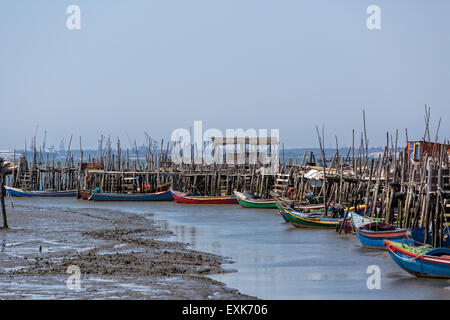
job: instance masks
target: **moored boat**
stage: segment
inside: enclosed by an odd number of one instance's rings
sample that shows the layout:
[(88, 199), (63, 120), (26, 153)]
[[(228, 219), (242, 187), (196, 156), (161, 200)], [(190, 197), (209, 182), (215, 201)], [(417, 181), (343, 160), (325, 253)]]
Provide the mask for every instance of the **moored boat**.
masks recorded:
[(403, 269), (409, 273), (419, 277), (429, 277), (450, 279), (450, 248), (432, 248), (431, 246), (427, 245), (416, 247), (393, 241), (385, 240), (384, 244), (393, 260)]
[(283, 216), (285, 220), (293, 225), (298, 228), (323, 228), (328, 229), (335, 228), (339, 223), (340, 218), (333, 218), (324, 216), (322, 212), (310, 213), (305, 213), (297, 212), (293, 210), (282, 209), (283, 211)]
[(239, 191), (234, 191), (234, 195), (235, 195), (238, 202), (242, 207), (249, 208), (277, 208), (276, 200), (274, 199), (256, 199), (245, 193), (237, 192)]
[(52, 190), (29, 191), (27, 191), (22, 189), (5, 186), (5, 188), (7, 192), (10, 196), (21, 197), (76, 197), (77, 195), (77, 191), (75, 190), (56, 191)]
[(172, 195), (174, 199), (177, 203), (200, 204), (238, 204), (236, 197), (234, 195), (230, 196), (204, 196), (194, 195), (173, 190), (171, 190)]
[(169, 190), (165, 191), (152, 193), (108, 193), (92, 192), (88, 198), (89, 200), (102, 201), (169, 201), (173, 200), (172, 194)]
[(368, 248), (379, 249), (384, 249), (384, 240), (392, 240), (410, 245), (414, 245), (413, 233), (415, 233), (415, 229), (411, 229), (398, 228), (393, 225), (381, 222), (371, 222), (367, 224), (364, 224), (358, 228), (355, 228), (358, 238), (363, 246)]

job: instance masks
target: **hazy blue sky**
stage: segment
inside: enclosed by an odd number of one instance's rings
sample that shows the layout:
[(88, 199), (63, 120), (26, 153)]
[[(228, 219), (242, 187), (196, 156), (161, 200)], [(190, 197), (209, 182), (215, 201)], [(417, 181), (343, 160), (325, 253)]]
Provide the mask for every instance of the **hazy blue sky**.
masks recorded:
[[(317, 146), (315, 126), (325, 124), (326, 146), (334, 146), (334, 134), (338, 135), (341, 145), (350, 145), (352, 128), (360, 132), (362, 128), (362, 108), (366, 109), (369, 140), (372, 146), (384, 145), (386, 131), (400, 130), (401, 142), (407, 126), (411, 138), (421, 139), (424, 129), (424, 104), (432, 106), (432, 130), (442, 116), (441, 136), (450, 138), (448, 111), (450, 106), (450, 1), (378, 0), (330, 1), (200, 0), (117, 1), (84, 0), (62, 1), (27, 1), (9, 0), (0, 3), (0, 148), (23, 148), (25, 139), (30, 140), (39, 124), (38, 143), (42, 143), (43, 131), (48, 130), (48, 143), (58, 147), (62, 137), (67, 141), (72, 133), (78, 147), (78, 136), (82, 135), (84, 146), (95, 147), (101, 133), (120, 138), (128, 146), (127, 134), (142, 144), (145, 131), (155, 138), (169, 138), (173, 129), (180, 127), (189, 128), (195, 120), (203, 120), (204, 128), (277, 128), (287, 147)], [(66, 9), (71, 3), (81, 7), (81, 30), (70, 31), (66, 27)], [(371, 3), (381, 7), (381, 30), (369, 31), (366, 26), (366, 9)]]

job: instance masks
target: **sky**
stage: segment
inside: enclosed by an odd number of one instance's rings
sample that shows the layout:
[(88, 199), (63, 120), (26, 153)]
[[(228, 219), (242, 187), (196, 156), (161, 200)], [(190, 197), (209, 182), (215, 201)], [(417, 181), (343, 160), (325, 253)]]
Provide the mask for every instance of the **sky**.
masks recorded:
[[(203, 121), (203, 129), (216, 128), (224, 132), (228, 128), (278, 129), (286, 148), (318, 146), (316, 127), (325, 128), (325, 146), (334, 148), (336, 135), (340, 146), (352, 145), (352, 128), (359, 139), (362, 129), (362, 111), (366, 111), (367, 131), (370, 146), (385, 146), (386, 132), (393, 134), (398, 129), (401, 143), (405, 142), (405, 127), (411, 139), (421, 139), (424, 132), (424, 105), (431, 106), (431, 133), (433, 137), (441, 117), (440, 138), (450, 138), (448, 110), (450, 105), (450, 1), (400, 0), (392, 1), (370, 0), (282, 0), (278, 1), (256, 0), (109, 0), (35, 1), (12, 0), (0, 2), (0, 149), (20, 149), (36, 134), (40, 145), (47, 130), (47, 145), (59, 146), (62, 139), (67, 142), (72, 134), (77, 146), (81, 135), (84, 148), (96, 147), (101, 134), (110, 135), (113, 141), (119, 136), (125, 148), (130, 138), (140, 144), (145, 141), (145, 132), (156, 139), (169, 139), (174, 129), (193, 127), (195, 119)], [(68, 5), (78, 5), (81, 11), (81, 30), (69, 30), (66, 25)], [(366, 23), (369, 16), (366, 12), (369, 5), (379, 5), (381, 30), (368, 30)]]

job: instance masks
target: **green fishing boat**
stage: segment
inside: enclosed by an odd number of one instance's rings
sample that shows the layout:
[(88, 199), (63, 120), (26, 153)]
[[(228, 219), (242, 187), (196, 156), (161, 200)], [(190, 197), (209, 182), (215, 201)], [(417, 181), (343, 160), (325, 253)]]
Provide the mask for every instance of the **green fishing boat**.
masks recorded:
[(234, 193), (238, 202), (242, 207), (249, 208), (263, 208), (270, 209), (277, 208), (276, 201), (275, 199), (256, 199), (245, 193), (237, 192), (239, 191), (234, 191)]
[(283, 209), (283, 216), (285, 220), (293, 225), (298, 228), (318, 228), (335, 229), (339, 223), (340, 218), (333, 218), (327, 217), (323, 215), (323, 211), (314, 213), (302, 213), (291, 210)]

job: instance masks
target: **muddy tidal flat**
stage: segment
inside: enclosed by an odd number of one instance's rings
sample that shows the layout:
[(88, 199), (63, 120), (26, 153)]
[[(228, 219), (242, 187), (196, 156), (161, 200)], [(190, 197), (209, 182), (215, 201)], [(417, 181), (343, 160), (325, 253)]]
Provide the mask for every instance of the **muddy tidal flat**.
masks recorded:
[[(153, 220), (143, 215), (132, 215), (119, 211), (100, 209), (77, 209), (39, 208), (15, 203), (7, 205), (9, 230), (0, 230), (0, 299), (247, 299), (252, 298), (205, 276), (206, 275), (227, 273), (221, 266), (226, 261), (220, 256), (188, 249), (184, 243), (163, 240), (172, 233), (160, 226), (155, 226)], [(80, 271), (79, 288), (75, 279), (77, 267)]]

